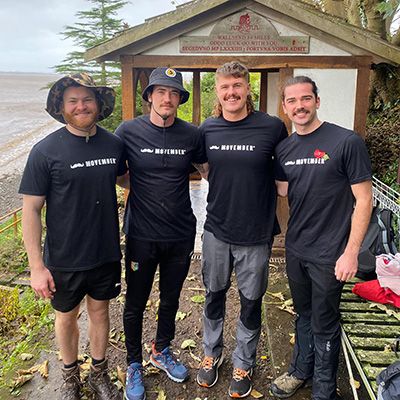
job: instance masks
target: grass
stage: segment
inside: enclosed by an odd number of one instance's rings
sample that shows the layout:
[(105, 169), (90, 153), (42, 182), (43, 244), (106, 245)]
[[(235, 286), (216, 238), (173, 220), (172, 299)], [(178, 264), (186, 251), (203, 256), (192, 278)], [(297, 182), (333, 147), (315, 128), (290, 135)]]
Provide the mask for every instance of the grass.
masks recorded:
[[(47, 334), (54, 329), (54, 314), (50, 303), (36, 298), (31, 288), (0, 286), (0, 398), (9, 398), (8, 396), (18, 396), (19, 390), (12, 390), (13, 380), (19, 368), (26, 368), (27, 361), (23, 361), (21, 357), (22, 353), (29, 353), (33, 355), (32, 363), (40, 355), (40, 351), (48, 346)], [(15, 276), (28, 269), (28, 261), (22, 238), (21, 227), (19, 223), (16, 232), (13, 226), (0, 234), (0, 281), (7, 282)], [(0, 223), (0, 230), (12, 223), (13, 217)]]
[(36, 298), (31, 288), (27, 288), (23, 290), (16, 288), (11, 289), (7, 288), (0, 289), (0, 306), (3, 311), (0, 318), (0, 395), (2, 398), (2, 391), (9, 391), (17, 369), (22, 367), (26, 367), (26, 363), (22, 360), (21, 355), (24, 353), (29, 353), (33, 355), (33, 359), (39, 356), (40, 351), (47, 346), (47, 334), (53, 330), (54, 322), (54, 314), (50, 303)]

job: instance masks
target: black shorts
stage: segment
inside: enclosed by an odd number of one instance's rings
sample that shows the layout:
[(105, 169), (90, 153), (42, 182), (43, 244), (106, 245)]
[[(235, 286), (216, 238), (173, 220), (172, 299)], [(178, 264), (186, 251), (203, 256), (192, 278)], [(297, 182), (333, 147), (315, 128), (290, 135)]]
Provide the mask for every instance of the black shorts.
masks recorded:
[(61, 312), (68, 312), (74, 309), (83, 299), (87, 295), (96, 300), (109, 300), (118, 296), (121, 290), (121, 263), (118, 261), (105, 264), (90, 270), (69, 272), (63, 271), (51, 271), (55, 283), (56, 291), (51, 302), (54, 309)]

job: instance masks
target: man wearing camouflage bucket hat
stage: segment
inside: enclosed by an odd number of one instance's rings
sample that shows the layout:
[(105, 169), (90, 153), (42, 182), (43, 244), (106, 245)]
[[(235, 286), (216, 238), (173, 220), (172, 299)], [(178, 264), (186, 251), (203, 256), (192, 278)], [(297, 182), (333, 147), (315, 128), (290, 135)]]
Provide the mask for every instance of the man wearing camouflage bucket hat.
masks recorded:
[(175, 318), (178, 308), (181, 289), (188, 272), (194, 245), (196, 222), (191, 206), (189, 194), (189, 174), (192, 164), (203, 173), (207, 172), (206, 158), (200, 135), (196, 127), (176, 117), (177, 107), (188, 100), (190, 94), (183, 87), (181, 73), (171, 68), (157, 68), (151, 73), (148, 86), (144, 90), (141, 97), (151, 105), (150, 115), (145, 115), (122, 123), (115, 133), (124, 141), (128, 160), (131, 192), (128, 199), (124, 230), (127, 235), (126, 244), (126, 274), (127, 288), (124, 319), (128, 366), (125, 396), (127, 400), (143, 400), (146, 396), (142, 378), (142, 330), (143, 316), (158, 264), (160, 268), (160, 302), (158, 312), (158, 326), (150, 357), (150, 361), (155, 367), (165, 371), (169, 378), (176, 382), (184, 382), (188, 377), (188, 369), (175, 358), (169, 346), (175, 335)]
[[(24, 241), (31, 271), (31, 285), (37, 296), (50, 299), (56, 314), (55, 331), (63, 363), (62, 373), (64, 380), (60, 390), (60, 399), (67, 400), (80, 399), (81, 384), (78, 361), (79, 328), (77, 322), (81, 300), (85, 297), (89, 321), (89, 337), (92, 360), (88, 384), (99, 400), (120, 399), (121, 395), (109, 378), (106, 354), (109, 331), (108, 301), (120, 293), (121, 255), (119, 240), (119, 229), (115, 183), (127, 172), (122, 140), (99, 126), (97, 122), (109, 116), (113, 111), (115, 96), (112, 88), (96, 86), (92, 78), (85, 73), (62, 77), (51, 87), (47, 100), (47, 111), (54, 118), (65, 125), (36, 144), (31, 151), (23, 175), (19, 192), (23, 194), (23, 211), (22, 224)], [(42, 257), (41, 248), (41, 211), (46, 202), (46, 237)]]

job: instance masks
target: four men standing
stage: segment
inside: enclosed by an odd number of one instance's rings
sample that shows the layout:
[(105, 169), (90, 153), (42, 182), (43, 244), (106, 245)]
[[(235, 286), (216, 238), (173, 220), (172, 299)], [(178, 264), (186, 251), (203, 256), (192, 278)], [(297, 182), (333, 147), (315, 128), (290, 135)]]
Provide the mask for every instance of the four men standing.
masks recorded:
[[(176, 117), (178, 106), (188, 100), (189, 94), (183, 87), (181, 73), (171, 68), (155, 68), (141, 97), (151, 105), (150, 115), (122, 123), (113, 136), (95, 124), (112, 112), (114, 101), (112, 89), (97, 87), (86, 74), (61, 78), (50, 91), (46, 108), (52, 116), (66, 125), (36, 145), (31, 152), (19, 190), (24, 194), (23, 231), (31, 269), (32, 287), (40, 297), (51, 299), (56, 312), (56, 333), (64, 363), (62, 399), (79, 399), (80, 383), (77, 356), (79, 335), (77, 317), (81, 300), (86, 296), (90, 324), (89, 335), (93, 360), (88, 383), (101, 399), (116, 399), (121, 397), (109, 380), (105, 355), (109, 329), (108, 301), (120, 291), (120, 253), (115, 183), (130, 189), (124, 221), (126, 237), (126, 274), (127, 288), (124, 319), (128, 367), (125, 398), (129, 400), (145, 400), (142, 363), (142, 328), (143, 316), (158, 264), (160, 268), (160, 301), (157, 331), (150, 357), (150, 362), (178, 383), (188, 379), (188, 369), (174, 357), (169, 347), (175, 333), (175, 320), (181, 289), (188, 272), (194, 244), (196, 221), (190, 204), (188, 178), (192, 163), (210, 181), (203, 247), (203, 277), (206, 293), (203, 321), (204, 357), (196, 379), (199, 386), (210, 387), (218, 381), (218, 369), (223, 359), (223, 333), (226, 293), (231, 283), (231, 273), (235, 270), (241, 306), (236, 336), (237, 344), (232, 356), (234, 370), (228, 394), (233, 398), (242, 398), (251, 394), (251, 381), (261, 329), (261, 301), (267, 287), (269, 258), (274, 234), (280, 231), (275, 217), (276, 201), (275, 175), (279, 195), (289, 194), (290, 218), (286, 242), (288, 277), (297, 314), (295, 351), (289, 372), (273, 381), (272, 392), (276, 397), (287, 398), (313, 377), (313, 400), (331, 400), (335, 398), (337, 362), (340, 345), (338, 309), (343, 282), (356, 275), (358, 251), (368, 225), (371, 208), (371, 174), (368, 156), (362, 140), (352, 132), (317, 119), (319, 100), (315, 83), (307, 77), (295, 77), (285, 85), (282, 95), (282, 106), (297, 130), (288, 139), (285, 126), (279, 119), (254, 110), (247, 67), (237, 62), (223, 64), (216, 72), (217, 104), (214, 118), (206, 119), (200, 130)], [(40, 212), (46, 201), (47, 232), (43, 259), (40, 250), (41, 226)]]

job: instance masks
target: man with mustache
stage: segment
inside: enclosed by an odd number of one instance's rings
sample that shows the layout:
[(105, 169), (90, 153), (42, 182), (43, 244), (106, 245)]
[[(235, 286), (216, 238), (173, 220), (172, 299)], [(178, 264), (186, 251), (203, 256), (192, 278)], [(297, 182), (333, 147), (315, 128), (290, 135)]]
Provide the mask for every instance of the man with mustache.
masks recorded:
[[(63, 400), (81, 399), (81, 384), (78, 360), (79, 327), (77, 323), (81, 301), (85, 298), (89, 321), (89, 336), (92, 361), (88, 382), (90, 388), (99, 400), (120, 399), (121, 395), (109, 379), (106, 352), (109, 334), (109, 300), (119, 295), (121, 270), (120, 260), (119, 225), (115, 185), (118, 177), (126, 173), (126, 164), (121, 140), (99, 126), (97, 122), (107, 118), (113, 111), (115, 96), (113, 88), (96, 86), (93, 79), (86, 72), (60, 78), (50, 89), (47, 100), (47, 111), (54, 118), (65, 125), (36, 144), (30, 153), (23, 175), (19, 191), (23, 196), (22, 224), (24, 241), (31, 271), (31, 285), (38, 297), (50, 299), (56, 315), (55, 324), (56, 337), (64, 366), (62, 372), (64, 380), (58, 396)], [(46, 235), (43, 257), (41, 250), (42, 222), (41, 212), (46, 203)]]
[(307, 76), (298, 76), (288, 80), (282, 90), (282, 104), (284, 111), (293, 123), (296, 131), (276, 147), (275, 165), (278, 194), (282, 196), (288, 195), (290, 215), (286, 237), (286, 252), (287, 274), (297, 317), (295, 346), (289, 370), (274, 381), (270, 389), (276, 398), (288, 398), (312, 379), (312, 400), (336, 400), (336, 378), (340, 347), (340, 319), (339, 306), (343, 284), (356, 275), (358, 264), (358, 253), (369, 223), (372, 205), (371, 168), (366, 146), (360, 136), (349, 130), (333, 124), (319, 120), (317, 113), (320, 103), (316, 83)]
[(279, 229), (276, 222), (276, 192), (272, 167), (272, 162), (275, 146), (287, 136), (287, 130), (280, 119), (255, 110), (251, 96), (248, 69), (234, 60), (219, 67), (216, 72), (215, 83), (218, 102), (213, 117), (206, 120), (200, 128), (204, 137), (209, 167), (209, 189), (206, 221), (204, 227), (203, 252), (203, 278), (206, 289), (206, 299), (203, 318), (203, 346), (205, 355), (197, 376), (198, 385), (211, 388), (218, 380), (218, 371), (223, 359), (223, 335), (226, 295), (231, 283), (231, 273), (235, 270), (241, 305), (240, 317), (238, 321), (236, 337), (237, 344), (232, 356), (233, 366), (232, 378), (228, 393), (233, 398), (243, 398), (250, 394), (252, 387), (251, 379), (256, 362), (256, 350), (261, 330), (261, 301), (267, 287), (269, 260), (273, 238)]
[(188, 377), (188, 370), (181, 362), (177, 360), (170, 349), (170, 344), (175, 334), (175, 318), (179, 305), (180, 292), (189, 270), (194, 244), (196, 220), (192, 210), (189, 194), (189, 174), (194, 163), (202, 173), (206, 173), (206, 158), (200, 135), (196, 127), (176, 117), (178, 107), (189, 99), (189, 92), (183, 87), (182, 74), (172, 68), (159, 67), (151, 73), (148, 86), (143, 91), (142, 98), (151, 105), (150, 115), (144, 115), (121, 124), (116, 133), (124, 142), (127, 153), (131, 191), (129, 195), (125, 217), (126, 249), (126, 273), (127, 289), (124, 313), (124, 325), (126, 341), (128, 370), (126, 381), (125, 398), (129, 400), (143, 400), (146, 396), (143, 380), (142, 332), (143, 316), (158, 264), (160, 297), (157, 332), (152, 345), (151, 362), (155, 367), (161, 369), (175, 382), (184, 382)]

